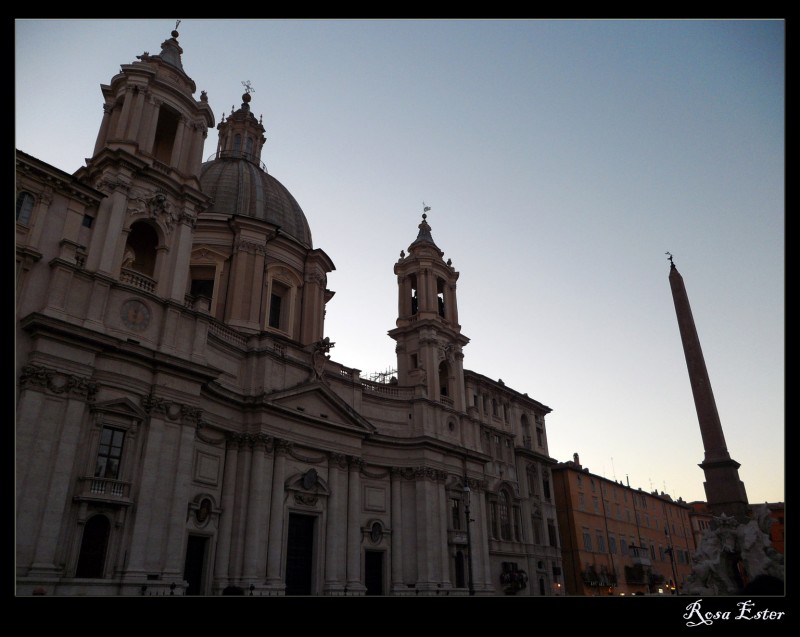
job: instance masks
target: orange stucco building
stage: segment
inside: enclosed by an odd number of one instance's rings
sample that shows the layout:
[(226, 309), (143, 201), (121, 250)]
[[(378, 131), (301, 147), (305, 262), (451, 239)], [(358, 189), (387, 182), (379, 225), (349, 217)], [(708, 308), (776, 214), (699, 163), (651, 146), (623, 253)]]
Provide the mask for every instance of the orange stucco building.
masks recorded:
[(690, 519), (691, 507), (680, 498), (676, 501), (666, 494), (655, 491), (650, 493), (592, 473), (581, 465), (576, 453), (572, 461), (560, 463), (552, 470), (564, 569), (563, 577), (567, 595), (597, 596), (602, 595), (677, 594), (691, 571), (691, 557), (695, 548)]

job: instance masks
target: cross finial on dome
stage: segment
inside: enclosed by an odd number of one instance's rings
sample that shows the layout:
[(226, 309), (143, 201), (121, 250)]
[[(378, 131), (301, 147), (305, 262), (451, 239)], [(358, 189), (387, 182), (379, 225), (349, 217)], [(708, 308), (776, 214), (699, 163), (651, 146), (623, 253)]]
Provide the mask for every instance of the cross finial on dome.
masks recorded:
[(249, 80), (246, 81), (242, 81), (242, 84), (245, 88), (245, 92), (248, 94), (254, 92), (254, 87), (253, 89)]

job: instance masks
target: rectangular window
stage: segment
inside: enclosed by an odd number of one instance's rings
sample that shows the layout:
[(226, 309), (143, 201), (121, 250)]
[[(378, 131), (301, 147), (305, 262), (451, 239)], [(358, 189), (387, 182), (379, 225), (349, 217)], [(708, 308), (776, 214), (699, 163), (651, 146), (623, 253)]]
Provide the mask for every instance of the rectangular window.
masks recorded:
[(621, 555), (626, 556), (628, 555), (628, 545), (625, 539), (624, 538), (620, 538), (620, 551)]
[(596, 532), (597, 548), (598, 552), (604, 553), (606, 551), (605, 544), (605, 537), (601, 531), (597, 530)]
[(655, 551), (655, 547), (652, 543), (650, 546), (651, 559), (654, 560), (656, 559)]
[(281, 307), (282, 299), (280, 296), (273, 293), (270, 300), (269, 322), (269, 326), (275, 328), (280, 328)]
[(534, 517), (532, 519), (532, 524), (534, 536), (534, 544), (541, 545), (541, 519)]
[(599, 513), (599, 502), (597, 497), (593, 497), (592, 499), (593, 503), (593, 508), (595, 513)]
[(91, 228), (93, 223), (94, 218), (88, 214), (84, 214), (82, 222), (82, 226), (87, 228)]
[(544, 446), (543, 437), (544, 433), (542, 428), (538, 426), (536, 428), (537, 441), (538, 447), (543, 448)]
[(276, 281), (273, 280), (271, 284), (271, 290), (268, 323), (269, 327), (289, 331), (289, 288)]
[(665, 554), (663, 546), (659, 545), (659, 558), (662, 562), (663, 561), (665, 560)]
[(543, 486), (544, 496), (547, 501), (551, 501), (550, 485), (549, 481), (546, 477), (543, 481)]
[(96, 462), (94, 476), (102, 478), (116, 479), (119, 477), (119, 473), (124, 437), (124, 432), (120, 430), (104, 427), (101, 433)]
[(583, 529), (583, 534), (584, 550), (590, 552), (593, 550), (592, 545), (592, 539), (590, 533), (590, 531), (586, 528)]
[(585, 500), (584, 495), (583, 493), (579, 493), (579, 502), (578, 507), (579, 511), (584, 511), (585, 509)]
[(455, 530), (461, 530), (461, 524), (460, 500), (456, 498), (452, 498), (451, 501), (452, 527)]
[(513, 520), (514, 538), (517, 542), (522, 541), (521, 518), (521, 512), (519, 507), (515, 506), (513, 508)]
[(497, 501), (490, 502), (490, 525), (491, 529), (492, 537), (499, 540), (499, 526), (497, 506)]
[(616, 537), (613, 535), (609, 534), (609, 549), (611, 554), (616, 554), (617, 552), (617, 546)]
[(529, 489), (530, 495), (534, 496), (538, 496), (537, 481), (536, 475), (532, 473), (528, 473), (529, 485)]
[(27, 192), (22, 192), (17, 196), (16, 207), (16, 220), (20, 223), (26, 225), (29, 223), (35, 200), (32, 194)]
[(551, 547), (556, 547), (558, 546), (556, 529), (554, 520), (549, 518), (547, 524), (548, 528), (549, 542)]

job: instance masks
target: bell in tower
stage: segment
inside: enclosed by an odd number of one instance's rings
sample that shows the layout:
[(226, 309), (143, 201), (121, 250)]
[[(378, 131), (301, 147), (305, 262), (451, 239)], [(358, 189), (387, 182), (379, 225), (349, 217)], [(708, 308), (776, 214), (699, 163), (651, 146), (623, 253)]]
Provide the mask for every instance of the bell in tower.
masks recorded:
[(449, 260), (445, 262), (443, 253), (434, 242), (427, 219), (428, 205), (424, 209), (417, 238), (408, 248), (408, 255), (403, 251), (394, 267), (398, 282), (398, 315), (396, 327), (388, 333), (396, 342), (398, 381), (401, 385), (422, 385), (428, 398), (439, 401), (460, 411), (466, 410), (463, 374), (463, 348), (470, 340), (461, 334), (458, 320), (456, 285), (459, 275)]

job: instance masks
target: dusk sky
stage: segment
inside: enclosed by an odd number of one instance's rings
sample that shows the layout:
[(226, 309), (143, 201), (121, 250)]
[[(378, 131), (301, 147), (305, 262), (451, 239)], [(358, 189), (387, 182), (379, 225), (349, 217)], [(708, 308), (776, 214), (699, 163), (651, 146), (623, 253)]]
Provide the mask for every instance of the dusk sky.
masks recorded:
[[(705, 500), (702, 443), (668, 279), (670, 251), (685, 283), (728, 447), (752, 504), (785, 500), (785, 24), (783, 20), (183, 20), (178, 27), (184, 70), (208, 96), (217, 123), (240, 105), (245, 81), (253, 87), (251, 110), (264, 121), (267, 138), (262, 157), (270, 173), (290, 190), (306, 213), (314, 241), (336, 264), (327, 285), (337, 293), (327, 306), (326, 333), (335, 344), (331, 358), (366, 375), (396, 368), (395, 342), (387, 336), (397, 317), (397, 284), (392, 265), (416, 238), (425, 202), (433, 239), (458, 271), (458, 311), (463, 334), (472, 340), (464, 349), (464, 366), (551, 407), (546, 423), (550, 455), (561, 462), (577, 453), (590, 472), (689, 501)], [(103, 114), (101, 86), (145, 51), (158, 55), (176, 20), (17, 20), (16, 25), (16, 148), (73, 174), (92, 153)], [(211, 158), (217, 147), (216, 129), (209, 132), (203, 156)]]

